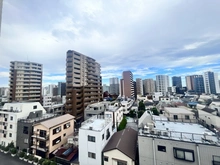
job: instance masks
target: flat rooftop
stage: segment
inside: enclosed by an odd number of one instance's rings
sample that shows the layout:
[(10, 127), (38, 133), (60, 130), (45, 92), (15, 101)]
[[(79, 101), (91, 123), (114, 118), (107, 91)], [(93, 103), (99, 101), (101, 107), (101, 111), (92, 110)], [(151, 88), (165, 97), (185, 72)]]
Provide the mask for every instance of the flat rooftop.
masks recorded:
[[(114, 112), (117, 111), (119, 109), (119, 107), (116, 106), (110, 106), (107, 108), (107, 111), (111, 111)], [(121, 107), (120, 108), (121, 108)]]
[(97, 131), (101, 131), (112, 121), (109, 119), (104, 119), (104, 116), (96, 116), (98, 115), (94, 116), (90, 118), (82, 123), (80, 129), (83, 129)]
[(186, 114), (195, 114), (189, 110), (186, 109), (181, 107), (176, 108), (172, 107), (165, 107), (165, 111), (169, 112), (170, 113)]
[(220, 142), (217, 137), (216, 134), (199, 124), (195, 123), (172, 122), (164, 121), (156, 121), (152, 124), (154, 124), (154, 128), (148, 133), (145, 131), (142, 130), (144, 130), (148, 127), (146, 126), (143, 127), (145, 128), (139, 130), (139, 135), (148, 136), (154, 136), (162, 138), (171, 139), (175, 140), (193, 142), (200, 143), (211, 144), (220, 145)]

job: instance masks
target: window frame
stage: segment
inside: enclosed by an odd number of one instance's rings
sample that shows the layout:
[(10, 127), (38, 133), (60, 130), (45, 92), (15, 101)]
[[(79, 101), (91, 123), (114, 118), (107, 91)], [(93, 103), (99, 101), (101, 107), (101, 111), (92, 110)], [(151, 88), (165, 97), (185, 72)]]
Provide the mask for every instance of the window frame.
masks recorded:
[[(185, 149), (183, 148), (179, 148), (173, 147), (173, 154), (175, 158), (181, 160), (191, 162), (195, 162), (194, 150)], [(193, 160), (186, 159), (186, 153), (191, 153), (192, 154), (192, 158)], [(178, 151), (181, 152), (183, 152), (183, 158), (179, 157), (178, 157), (177, 153)]]
[(88, 141), (92, 142), (96, 142), (96, 140), (95, 136), (92, 136), (88, 135)]
[(96, 159), (96, 154), (92, 152), (88, 152), (88, 157), (94, 159)]
[(158, 151), (165, 152), (166, 152), (166, 146), (158, 145), (157, 146)]

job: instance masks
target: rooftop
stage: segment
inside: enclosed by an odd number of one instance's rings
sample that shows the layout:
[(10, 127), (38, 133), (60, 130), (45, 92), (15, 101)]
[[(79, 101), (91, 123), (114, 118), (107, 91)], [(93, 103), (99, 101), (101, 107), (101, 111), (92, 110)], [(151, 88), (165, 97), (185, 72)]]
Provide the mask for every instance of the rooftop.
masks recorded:
[(151, 136), (161, 138), (171, 139), (175, 140), (192, 142), (210, 144), (219, 145), (220, 147), (220, 141), (216, 134), (199, 124), (195, 123), (172, 122), (164, 121), (155, 121), (155, 122), (145, 125), (144, 128), (140, 129), (139, 131), (139, 135), (147, 136)]
[(129, 157), (133, 160), (135, 160), (136, 156), (137, 131), (136, 131), (131, 128), (127, 128), (125, 129), (115, 133), (111, 138), (108, 143), (103, 150), (103, 152), (107, 152), (112, 150), (117, 149)]
[(19, 122), (29, 123), (40, 122), (40, 121), (48, 119), (57, 116), (54, 114), (43, 114), (43, 116), (35, 118), (28, 119), (27, 117), (18, 119)]
[(169, 107), (165, 107), (165, 111), (169, 112), (170, 113), (186, 114), (195, 114), (189, 110), (188, 110), (184, 108), (179, 108)]
[(107, 109), (107, 111), (111, 111), (114, 112), (118, 110), (120, 108), (116, 106), (109, 106)]
[(87, 120), (82, 123), (81, 124), (80, 130), (81, 129), (91, 130), (98, 131), (102, 131), (111, 121), (111, 119), (105, 119), (104, 116), (98, 115), (94, 115), (96, 116), (93, 116)]
[(69, 120), (74, 119), (74, 116), (73, 116), (69, 114), (66, 114), (64, 115), (50, 119), (39, 123), (37, 124), (40, 124), (44, 126), (49, 129), (52, 127), (53, 127)]

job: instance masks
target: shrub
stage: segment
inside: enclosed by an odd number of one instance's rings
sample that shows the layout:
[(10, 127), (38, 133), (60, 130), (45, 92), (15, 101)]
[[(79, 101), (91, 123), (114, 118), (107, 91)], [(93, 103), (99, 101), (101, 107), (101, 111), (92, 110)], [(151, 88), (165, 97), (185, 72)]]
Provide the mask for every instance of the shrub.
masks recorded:
[(28, 160), (31, 161), (33, 161), (34, 156), (31, 154), (28, 155)]
[(50, 160), (46, 160), (41, 164), (44, 165), (50, 165)]
[(8, 146), (4, 148), (4, 151), (9, 151), (9, 146)]
[(50, 165), (57, 165), (57, 163), (53, 161), (52, 162), (51, 160)]
[(35, 163), (38, 163), (39, 159), (36, 157), (34, 157), (33, 160)]
[(23, 158), (25, 154), (22, 150), (19, 154), (19, 157)]
[(15, 148), (11, 148), (10, 152), (12, 153), (10, 154), (16, 154), (17, 153), (17, 149)]
[(45, 160), (44, 158), (41, 158), (38, 163), (41, 165), (42, 165)]
[(15, 148), (14, 143), (12, 142), (8, 144), (8, 147), (11, 148)]
[(28, 156), (26, 152), (24, 155), (24, 159), (28, 159)]

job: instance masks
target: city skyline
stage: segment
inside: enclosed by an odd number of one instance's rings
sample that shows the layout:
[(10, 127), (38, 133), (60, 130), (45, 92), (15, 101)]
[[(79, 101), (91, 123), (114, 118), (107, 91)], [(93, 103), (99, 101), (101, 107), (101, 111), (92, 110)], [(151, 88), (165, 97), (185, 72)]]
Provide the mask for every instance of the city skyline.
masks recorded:
[[(91, 3), (91, 1), (84, 1), (80, 2), (74, 1), (52, 3), (52, 1), (47, 1), (43, 3), (39, 1), (26, 2), (24, 1), (20, 2), (13, 0), (3, 1), (0, 46), (0, 52), (1, 56), (0, 67), (0, 86), (8, 87), (9, 83), (9, 71), (10, 61), (29, 61), (43, 64), (43, 85), (52, 84), (56, 84), (60, 81), (65, 82), (65, 52), (70, 49), (73, 49), (89, 56), (97, 60), (101, 65), (103, 84), (108, 84), (109, 78), (116, 77), (120, 79), (123, 71), (129, 70), (134, 74), (134, 79), (139, 78), (145, 79), (150, 78), (156, 79), (156, 75), (181, 76), (185, 81), (185, 76), (198, 74), (200, 75), (207, 71), (211, 71), (220, 73), (220, 43), (220, 25), (217, 20), (220, 13), (218, 8), (220, 1), (191, 1), (169, 1), (169, 3), (164, 1), (141, 1), (127, 2), (113, 1), (109, 2), (99, 1), (95, 3)], [(183, 80), (183, 87), (185, 83)]]

